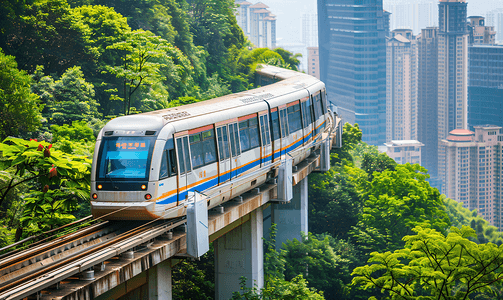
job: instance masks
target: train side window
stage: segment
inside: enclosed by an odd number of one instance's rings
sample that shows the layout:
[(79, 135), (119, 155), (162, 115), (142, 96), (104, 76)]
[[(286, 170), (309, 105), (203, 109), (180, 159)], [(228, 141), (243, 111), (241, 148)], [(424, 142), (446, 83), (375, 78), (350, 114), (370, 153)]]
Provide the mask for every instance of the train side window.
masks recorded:
[(209, 130), (203, 132), (190, 135), (190, 146), (192, 157), (191, 161), (194, 168), (196, 168), (212, 163), (216, 161), (216, 150), (214, 134), (213, 128)]
[(248, 120), (249, 122), (249, 130), (250, 138), (249, 136), (250, 142), (250, 149), (252, 149), (260, 146), (260, 138), (258, 124), (258, 120), (256, 117)]
[(322, 114), (321, 109), (321, 97), (319, 93), (312, 97), (313, 101), (314, 111), (316, 121), (318, 119), (319, 119)]
[(283, 138), (289, 135), (288, 121), (287, 116), (287, 111), (286, 109), (282, 109), (281, 111), (280, 109), (280, 116), (281, 134)]
[(258, 121), (256, 117), (250, 119), (239, 122), (239, 131), (241, 147), (241, 151), (246, 151), (260, 146), (260, 138), (258, 126)]
[(170, 173), (169, 176), (173, 176), (177, 174), (177, 170), (176, 159), (175, 151), (174, 149), (170, 149), (169, 151), (168, 149), (168, 164)]
[(276, 140), (280, 138), (280, 134), (279, 121), (278, 110), (271, 112), (272, 131), (272, 134), (273, 140)]
[(221, 127), (217, 128), (218, 142), (220, 161), (222, 161), (229, 158), (229, 143), (227, 131), (227, 126), (223, 126), (225, 127)]
[(304, 124), (304, 128), (311, 124), (312, 123), (311, 114), (311, 107), (310, 102), (309, 100), (302, 103), (302, 112)]
[(263, 115), (259, 117), (260, 119), (260, 123), (262, 146), (268, 145), (269, 143), (268, 138), (267, 140), (266, 123), (267, 122), (265, 117), (267, 116)]
[(239, 123), (239, 129), (240, 141), (241, 149), (243, 152), (246, 151), (250, 149), (249, 132), (248, 124), (248, 120), (246, 120)]
[(236, 123), (229, 125), (229, 131), (231, 146), (231, 153), (233, 157), (234, 157), (241, 154), (239, 139), (238, 124)]
[(183, 174), (187, 172), (190, 172), (191, 168), (191, 162), (189, 152), (188, 142), (188, 138), (189, 137), (186, 136), (179, 138), (177, 140), (177, 146), (178, 158), (180, 174)]
[(209, 130), (201, 132), (203, 143), (204, 157), (204, 161), (205, 165), (213, 163), (217, 161), (216, 149), (215, 138), (214, 129)]
[(288, 107), (288, 121), (289, 125), (290, 133), (296, 132), (302, 128), (301, 117), (300, 105), (299, 104), (295, 104)]
[(163, 179), (169, 177), (168, 162), (167, 155), (167, 151), (163, 151), (162, 156), (160, 170), (159, 179)]
[(175, 157), (175, 153), (174, 149), (168, 149), (170, 150), (165, 150), (162, 155), (160, 171), (159, 179), (162, 179), (173, 176), (177, 174), (176, 162)]
[(320, 95), (321, 107), (322, 114), (328, 113), (327, 112), (326, 107), (327, 103), (326, 94), (325, 90), (322, 90), (319, 95)]

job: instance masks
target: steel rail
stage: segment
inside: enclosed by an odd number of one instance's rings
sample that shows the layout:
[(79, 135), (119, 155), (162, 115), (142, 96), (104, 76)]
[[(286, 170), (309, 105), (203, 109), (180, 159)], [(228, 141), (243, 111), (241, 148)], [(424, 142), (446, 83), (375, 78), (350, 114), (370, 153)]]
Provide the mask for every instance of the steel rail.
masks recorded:
[(73, 275), (83, 271), (132, 248), (142, 244), (186, 222), (185, 220), (177, 220), (167, 224), (155, 224), (151, 222), (128, 231), (120, 235), (115, 239), (95, 246), (87, 249), (83, 252), (62, 261), (41, 271), (37, 272), (18, 281), (10, 284), (0, 290), (0, 300), (21, 299), (32, 294), (37, 291), (55, 284), (60, 281)]

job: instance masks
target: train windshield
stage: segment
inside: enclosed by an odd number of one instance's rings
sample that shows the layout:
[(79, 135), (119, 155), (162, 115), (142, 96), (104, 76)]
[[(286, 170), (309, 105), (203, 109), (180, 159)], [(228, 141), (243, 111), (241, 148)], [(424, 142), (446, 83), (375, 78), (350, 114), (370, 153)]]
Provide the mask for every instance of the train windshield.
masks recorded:
[(101, 145), (98, 168), (98, 179), (127, 180), (148, 180), (149, 175), (148, 171), (150, 167), (151, 154), (155, 140), (155, 138), (137, 137), (119, 137), (115, 138), (104, 138)]

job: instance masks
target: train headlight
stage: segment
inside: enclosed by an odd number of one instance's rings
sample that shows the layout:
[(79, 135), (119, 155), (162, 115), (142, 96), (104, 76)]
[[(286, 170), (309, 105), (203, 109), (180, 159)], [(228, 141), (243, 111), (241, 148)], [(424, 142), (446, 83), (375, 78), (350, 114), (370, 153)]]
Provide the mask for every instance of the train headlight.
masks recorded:
[(146, 185), (142, 185), (141, 188), (143, 190), (144, 190), (148, 187)]
[(95, 192), (93, 195), (92, 193), (92, 198), (95, 199), (99, 198), (98, 197), (98, 196)]
[(149, 200), (153, 197), (149, 194), (146, 194), (145, 197), (146, 200)]
[(98, 186), (97, 184), (97, 189), (100, 190), (104, 187), (100, 184)]

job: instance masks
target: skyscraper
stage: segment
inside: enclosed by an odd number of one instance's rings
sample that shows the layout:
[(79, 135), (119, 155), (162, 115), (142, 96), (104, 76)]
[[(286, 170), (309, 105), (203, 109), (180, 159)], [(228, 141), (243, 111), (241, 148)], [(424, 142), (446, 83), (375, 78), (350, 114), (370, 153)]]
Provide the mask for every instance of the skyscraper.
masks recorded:
[(387, 42), (387, 55), (386, 60), (387, 68), (386, 73), (387, 77), (386, 86), (386, 142), (390, 142), (393, 140), (417, 140), (417, 49), (416, 40), (410, 29), (396, 29), (391, 32), (391, 37)]
[(235, 0), (235, 2), (238, 6), (236, 10), (236, 19), (238, 24), (245, 34), (256, 47), (276, 48), (276, 16), (272, 14), (268, 9), (267, 11), (268, 6), (261, 2), (259, 2), (253, 5), (249, 2), (240, 0)]
[(417, 92), (418, 114), (417, 118), (418, 122), (417, 131), (418, 132), (417, 139), (423, 143), (422, 154), (422, 166), (428, 169), (429, 173), (432, 178), (437, 178), (438, 174), (438, 118), (437, 114), (438, 106), (438, 28), (434, 27), (422, 29), (421, 34), (417, 37), (418, 57), (418, 87)]
[(498, 8), (493, 10), (486, 13), (486, 24), (489, 26), (493, 26), (496, 32), (496, 41), (503, 42), (503, 8)]
[(471, 210), (476, 209), (481, 216), (499, 229), (503, 229), (502, 191), (503, 167), (503, 132), (502, 127), (491, 125), (474, 126), (475, 132), (465, 129), (456, 129), (451, 131), (446, 139), (442, 140), (446, 155), (446, 170), (444, 176), (445, 187), (443, 192), (450, 198), (462, 203), (464, 207)]
[[(467, 129), (467, 123), (468, 111), (467, 113), (468, 49), (467, 14), (467, 5), (466, 0), (440, 0), (439, 5), (438, 59), (438, 139), (445, 139), (449, 134), (449, 132), (455, 129)], [(445, 172), (445, 152), (439, 140), (439, 160), (438, 164), (439, 172)], [(440, 178), (444, 178), (442, 173)]]
[(503, 127), (503, 45), (474, 45), (469, 47), (469, 74), (468, 97), (468, 124), (470, 129), (477, 125), (480, 125), (488, 123)]
[(338, 114), (346, 121), (350, 123), (358, 123), (363, 133), (363, 140), (369, 144), (380, 145), (386, 140), (386, 56), (384, 14), (381, 0), (318, 0), (318, 11), (320, 62), (320, 79), (326, 83), (328, 98)]

